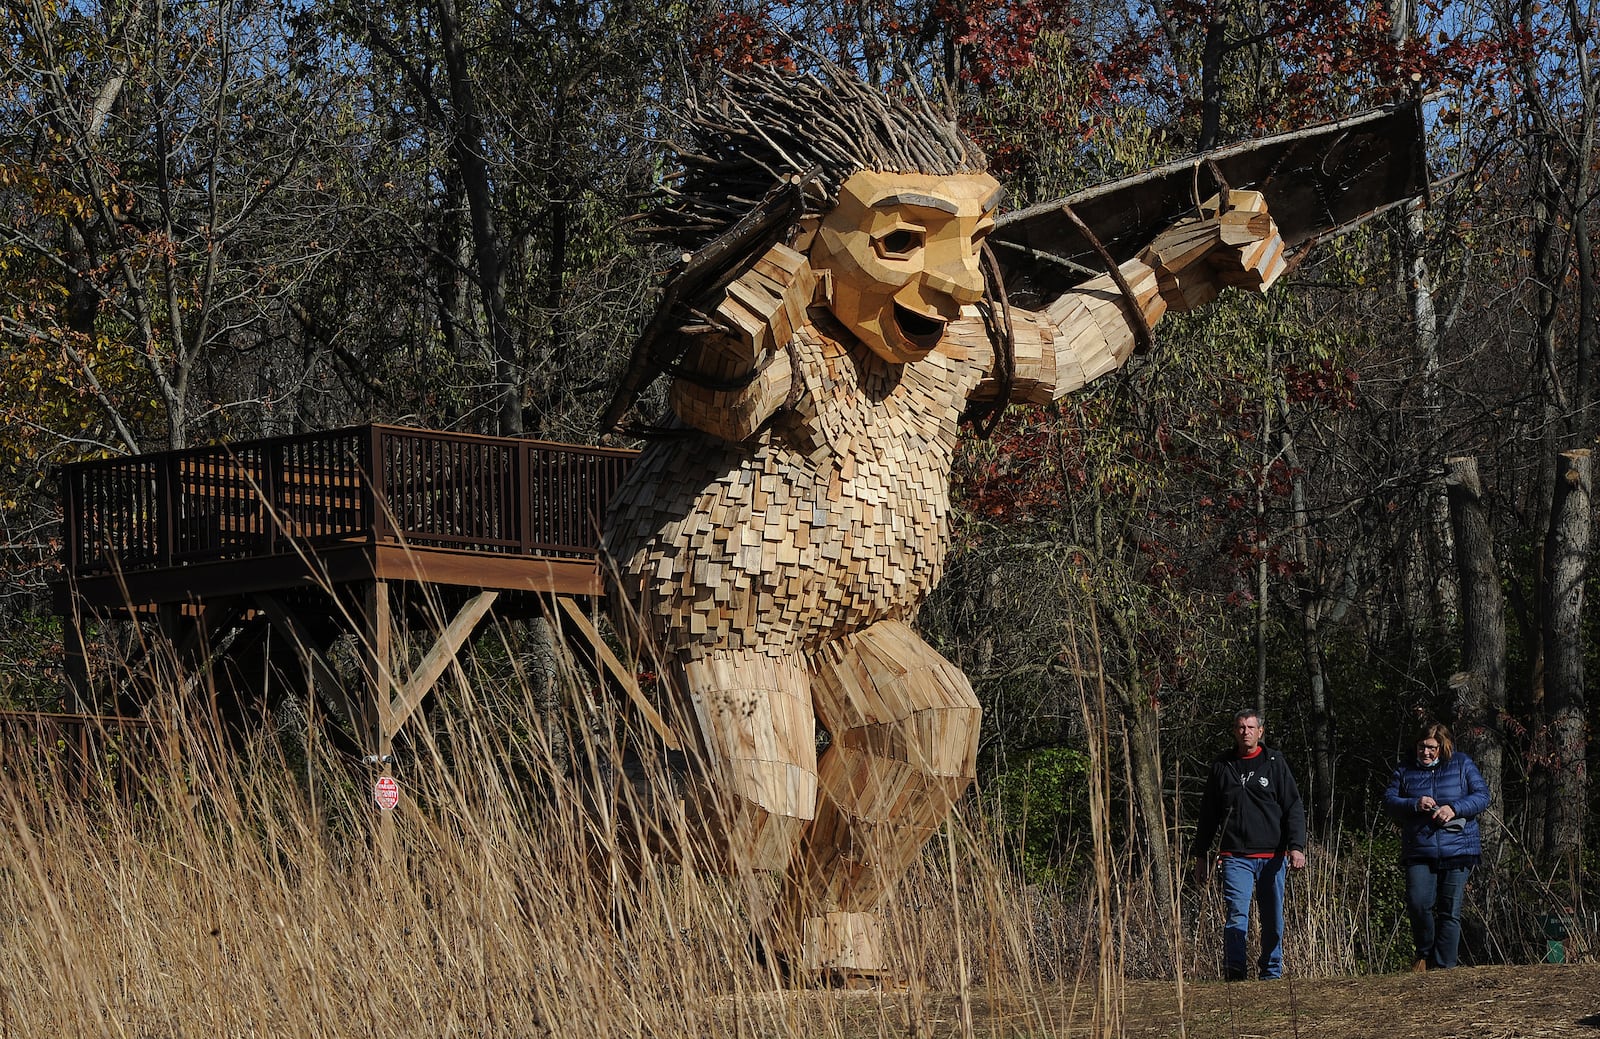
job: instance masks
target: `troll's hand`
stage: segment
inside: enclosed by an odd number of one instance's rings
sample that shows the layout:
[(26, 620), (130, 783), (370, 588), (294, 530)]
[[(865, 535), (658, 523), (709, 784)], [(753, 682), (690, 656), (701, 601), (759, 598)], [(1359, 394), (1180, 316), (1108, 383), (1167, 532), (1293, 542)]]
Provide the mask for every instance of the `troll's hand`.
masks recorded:
[(1284, 243), (1260, 193), (1251, 191), (1229, 191), (1229, 207), (1220, 213), (1217, 196), (1200, 206), (1200, 215), (1175, 223), (1141, 253), (1140, 258), (1156, 272), (1160, 292), (1170, 311), (1189, 311), (1210, 302), (1223, 287), (1241, 287), (1264, 293), (1286, 268)]

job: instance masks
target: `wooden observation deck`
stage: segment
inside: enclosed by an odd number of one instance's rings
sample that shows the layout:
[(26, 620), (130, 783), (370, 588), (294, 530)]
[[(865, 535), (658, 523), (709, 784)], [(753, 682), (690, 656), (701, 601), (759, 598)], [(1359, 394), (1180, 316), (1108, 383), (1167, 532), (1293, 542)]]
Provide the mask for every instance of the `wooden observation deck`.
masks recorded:
[[(548, 614), (594, 634), (572, 597), (596, 599), (604, 590), (598, 528), (609, 498), (637, 456), (635, 452), (371, 424), (325, 432), (77, 463), (62, 470), (64, 576), (56, 585), (56, 608), (66, 622), (69, 668), (79, 711), (109, 697), (88, 669), (84, 627), (89, 620), (158, 620), (175, 659), (202, 662), (238, 652), (268, 627), (287, 637), (311, 679), (336, 684), (326, 654), (333, 642), (352, 630), (365, 650), (368, 696), (362, 704), (342, 689), (355, 728), (379, 755), (492, 607), (504, 618)], [(437, 640), (410, 677), (396, 674), (395, 634), (412, 622), (435, 630)]]

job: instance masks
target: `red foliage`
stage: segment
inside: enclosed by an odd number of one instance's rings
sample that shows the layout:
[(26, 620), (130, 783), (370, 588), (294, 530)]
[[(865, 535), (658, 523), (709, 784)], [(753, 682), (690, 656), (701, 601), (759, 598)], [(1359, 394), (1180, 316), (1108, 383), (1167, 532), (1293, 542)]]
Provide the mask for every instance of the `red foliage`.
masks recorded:
[(1316, 367), (1304, 368), (1290, 364), (1281, 369), (1286, 398), (1290, 404), (1310, 404), (1320, 409), (1333, 411), (1350, 410), (1356, 408), (1358, 373), (1352, 368), (1326, 360)]
[(1056, 0), (937, 0), (921, 24), (911, 25), (898, 23), (902, 32), (922, 38), (946, 35), (969, 56), (961, 71), (965, 80), (983, 90), (1009, 80), (1032, 63), (1038, 39), (1045, 33), (1065, 31), (1081, 24), (1074, 12), (1078, 5)]
[[(1066, 523), (1075, 495), (1100, 494), (1110, 502), (1139, 502), (1125, 546), (1142, 581), (1154, 587), (1216, 595), (1231, 606), (1252, 607), (1255, 568), (1263, 562), (1277, 578), (1291, 577), (1305, 569), (1276, 534), (1298, 473), (1278, 457), (1263, 466), (1252, 443), (1260, 427), (1260, 391), (1241, 379), (1221, 383), (1226, 388), (1203, 414), (1175, 414), (1142, 434), (1121, 438), (1113, 456), (1085, 454), (1085, 438), (1100, 433), (1091, 425), (1107, 414), (1097, 407), (1014, 408), (986, 447), (970, 445), (957, 469), (955, 492), (979, 522), (978, 531), (1038, 523)], [(1289, 406), (1328, 414), (1356, 406), (1358, 384), (1354, 371), (1330, 362), (1282, 370)], [(1208, 426), (1204, 435), (1193, 435), (1201, 422)], [(1264, 499), (1266, 516), (1257, 512)]]
[[(1230, 95), (1229, 123), (1265, 132), (1345, 111), (1353, 95), (1366, 107), (1398, 100), (1418, 89), (1425, 91), (1475, 80), (1516, 40), (1489, 39), (1468, 25), (1466, 19), (1444, 20), (1448, 0), (1423, 0), (1419, 13), (1423, 24), (1453, 24), (1455, 32), (1436, 31), (1396, 43), (1387, 10), (1381, 5), (1360, 5), (1341, 0), (1298, 0), (1260, 5), (1248, 26), (1237, 20), (1237, 5), (1221, 0), (1174, 0), (1168, 8), (1178, 34), (1191, 42), (1193, 59), (1210, 29), (1221, 25), (1227, 51), (1259, 46), (1273, 55), (1282, 76), (1276, 84), (1246, 101)], [(1164, 50), (1164, 37), (1146, 25), (1133, 25), (1123, 40), (1113, 43), (1098, 64), (1098, 73), (1111, 88), (1137, 86), (1192, 118), (1201, 103), (1196, 84), (1185, 82)]]
[(1053, 409), (1034, 407), (1013, 409), (991, 440), (993, 450), (980, 459), (970, 450), (957, 478), (956, 490), (974, 514), (988, 520), (1007, 523), (1028, 522), (1066, 506), (1071, 494), (1086, 487), (1088, 476), (1079, 440), (1062, 430)]
[(771, 65), (790, 72), (795, 68), (788, 41), (775, 30), (774, 4), (765, 4), (743, 10), (722, 10), (708, 16), (700, 23), (698, 35), (689, 41), (689, 55), (693, 64), (712, 64), (737, 69), (753, 65)]

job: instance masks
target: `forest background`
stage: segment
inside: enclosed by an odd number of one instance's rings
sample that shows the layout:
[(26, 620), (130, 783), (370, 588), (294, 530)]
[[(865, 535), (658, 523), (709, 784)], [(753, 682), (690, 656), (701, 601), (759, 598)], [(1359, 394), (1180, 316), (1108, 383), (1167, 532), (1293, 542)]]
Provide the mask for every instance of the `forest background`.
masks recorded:
[[(1207, 760), (1225, 748), (1233, 709), (1257, 705), (1300, 776), (1320, 848), (1365, 871), (1399, 927), (1395, 837), (1378, 808), (1383, 783), (1423, 717), (1449, 720), (1494, 787), (1487, 862), (1474, 889), (1473, 956), (1512, 959), (1543, 954), (1542, 914), (1565, 913), (1592, 930), (1598, 800), (1587, 778), (1596, 709), (1584, 692), (1597, 626), (1585, 606), (1591, 548), (1590, 447), (1595, 438), (1597, 11), (1592, 0), (1454, 2), (978, 0), (684, 3), (649, 0), (195, 1), (6, 0), (0, 68), (0, 516), (5, 526), (0, 622), (0, 696), (13, 708), (62, 705), (61, 634), (45, 590), (57, 567), (59, 508), (52, 468), (71, 460), (379, 421), (587, 443), (668, 261), (628, 231), (673, 167), (663, 144), (684, 91), (716, 69), (755, 61), (804, 68), (810, 47), (892, 90), (911, 80), (959, 115), (1020, 207), (1210, 147), (1422, 95), (1435, 181), (1431, 199), (1320, 247), (1265, 297), (1232, 293), (1204, 311), (1163, 323), (1154, 352), (1053, 408), (1013, 409), (992, 439), (965, 443), (957, 472), (959, 546), (920, 626), (971, 677), (985, 705), (982, 796), (1008, 819), (1016, 866), (1030, 883), (1073, 885), (1088, 871), (1091, 742), (1113, 748), (1114, 836), (1131, 885), (1170, 892)], [(1105, 681), (1110, 727), (1091, 732), (1078, 696), (1086, 671)]]

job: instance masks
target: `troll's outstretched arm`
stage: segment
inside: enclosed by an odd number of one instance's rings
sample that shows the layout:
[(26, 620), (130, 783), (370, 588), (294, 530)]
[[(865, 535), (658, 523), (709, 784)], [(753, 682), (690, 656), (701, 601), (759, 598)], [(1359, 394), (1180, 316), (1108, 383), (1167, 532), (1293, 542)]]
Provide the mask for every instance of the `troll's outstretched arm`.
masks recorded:
[[(1232, 191), (1229, 210), (1218, 214), (1215, 198), (1201, 208), (1201, 215), (1177, 223), (1120, 268), (1134, 298), (1129, 301), (1108, 273), (1079, 285), (1038, 312), (1013, 310), (1017, 366), (1010, 400), (1021, 403), (1042, 403), (1058, 399), (1124, 364), (1138, 343), (1130, 307), (1135, 305), (1147, 325), (1154, 326), (1167, 311), (1183, 312), (1209, 303), (1222, 288), (1231, 286), (1265, 291), (1285, 269), (1284, 244), (1259, 192)], [(982, 324), (970, 320), (954, 331), (957, 335), (983, 337)], [(976, 392), (980, 399), (996, 391), (988, 380)]]

